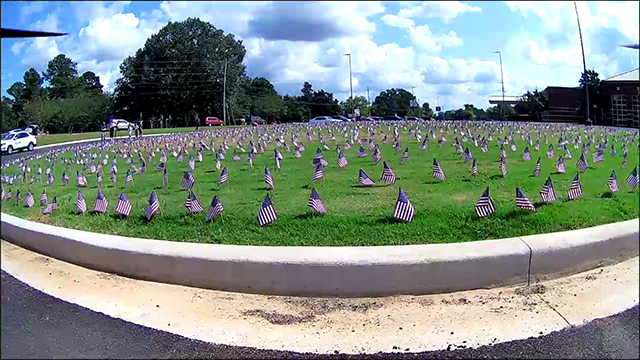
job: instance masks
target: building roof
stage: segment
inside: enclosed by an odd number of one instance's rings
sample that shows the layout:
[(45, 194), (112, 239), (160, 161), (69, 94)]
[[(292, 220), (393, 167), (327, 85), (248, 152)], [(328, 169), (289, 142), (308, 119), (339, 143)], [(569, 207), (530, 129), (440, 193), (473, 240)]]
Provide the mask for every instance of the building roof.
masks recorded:
[[(518, 100), (521, 96), (504, 95), (504, 103), (508, 104), (512, 104), (517, 103)], [(489, 103), (492, 104), (499, 104), (503, 103), (503, 96), (501, 95), (493, 95), (489, 97)]]
[(640, 68), (636, 68), (636, 69), (631, 70), (614, 76), (603, 80), (601, 81), (605, 82), (619, 82), (640, 81)]

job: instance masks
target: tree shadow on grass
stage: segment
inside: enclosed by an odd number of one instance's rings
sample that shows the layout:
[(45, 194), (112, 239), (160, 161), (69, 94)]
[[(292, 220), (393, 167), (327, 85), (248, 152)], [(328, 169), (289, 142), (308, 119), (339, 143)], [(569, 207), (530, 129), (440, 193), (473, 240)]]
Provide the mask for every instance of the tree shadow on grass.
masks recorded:
[(603, 193), (601, 196), (601, 198), (613, 198), (613, 195), (615, 195), (611, 192), (610, 191)]
[(259, 191), (272, 191), (272, 189), (266, 186), (262, 187), (255, 188), (252, 190)]
[(490, 176), (490, 180), (502, 179), (506, 177), (500, 174), (498, 175), (492, 175)]
[(121, 214), (114, 213), (109, 215), (112, 219), (117, 220), (123, 220), (128, 218), (128, 217)]
[(313, 212), (309, 212), (302, 214), (297, 215), (293, 217), (296, 220), (304, 220), (322, 217), (325, 215), (322, 213), (318, 213), (314, 211)]
[(537, 176), (533, 174), (531, 174), (528, 176), (530, 178), (539, 177), (541, 176)]
[(377, 219), (376, 221), (375, 219), (375, 223), (380, 224), (390, 224), (405, 223), (405, 222), (394, 217), (389, 215)]
[(537, 209), (541, 208), (550, 204), (551, 203), (543, 202), (544, 201), (534, 202), (534, 207)]
[(310, 188), (310, 184), (306, 184), (300, 187), (302, 189), (308, 189)]
[(467, 182), (467, 183), (472, 181), (470, 180), (472, 179), (463, 179), (462, 182)]
[(433, 179), (431, 180), (426, 181), (422, 184), (437, 184), (442, 182), (442, 181), (435, 179)]
[(520, 218), (529, 214), (533, 212), (532, 211), (524, 209), (518, 208), (513, 210), (512, 210), (505, 214), (503, 218), (504, 220), (508, 220)]
[(208, 170), (204, 172), (208, 174), (209, 173), (214, 173), (218, 171), (216, 170)]

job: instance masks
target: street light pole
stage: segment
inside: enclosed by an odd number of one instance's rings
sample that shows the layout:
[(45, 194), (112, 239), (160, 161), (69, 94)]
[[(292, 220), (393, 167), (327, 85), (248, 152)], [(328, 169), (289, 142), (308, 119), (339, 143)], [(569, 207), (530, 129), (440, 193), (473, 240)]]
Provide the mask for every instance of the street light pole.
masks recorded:
[(589, 80), (587, 72), (583, 41), (580, 24), (579, 19), (577, 5), (575, 0), (574, 5), (579, 33), (580, 40), (582, 53), (583, 69), (585, 78), (584, 85), (585, 89), (586, 111), (586, 118), (585, 125), (591, 125), (590, 114), (589, 96), (588, 85), (588, 80)]
[(348, 56), (349, 60), (349, 66), (350, 82), (350, 86), (351, 110), (352, 115), (354, 111), (353, 96), (352, 78), (351, 59), (351, 55), (352, 54), (348, 53), (343, 55)]
[(502, 96), (501, 113), (501, 118), (504, 119), (504, 115), (505, 97), (504, 83), (503, 72), (503, 65), (502, 61), (501, 52), (499, 51), (495, 51), (492, 53), (497, 53), (499, 56), (500, 61), (501, 79)]

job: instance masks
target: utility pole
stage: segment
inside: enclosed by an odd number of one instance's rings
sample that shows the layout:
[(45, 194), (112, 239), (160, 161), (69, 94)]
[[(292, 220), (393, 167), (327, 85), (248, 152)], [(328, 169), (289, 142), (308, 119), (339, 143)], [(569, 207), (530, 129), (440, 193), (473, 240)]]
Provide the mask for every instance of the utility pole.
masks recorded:
[(222, 103), (223, 109), (223, 124), (227, 125), (226, 116), (226, 82), (227, 64), (227, 60), (225, 59), (224, 67), (223, 82), (223, 105)]
[(367, 116), (372, 116), (370, 100), (369, 91), (370, 89), (368, 85), (366, 89), (367, 93), (367, 106), (369, 111), (369, 115)]
[(579, 19), (577, 5), (575, 0), (574, 5), (579, 33), (580, 40), (582, 53), (582, 57), (584, 74), (585, 78), (584, 85), (585, 89), (586, 111), (586, 118), (585, 125), (589, 126), (592, 123), (590, 119), (590, 104), (589, 100), (588, 81), (589, 80), (587, 72), (583, 41)]
[(499, 56), (500, 62), (501, 78), (502, 94), (501, 114), (501, 119), (504, 119), (504, 115), (505, 97), (504, 83), (503, 72), (503, 65), (502, 61), (501, 52), (499, 51), (494, 51), (495, 54), (496, 52)]
[[(440, 107), (439, 106), (439, 95), (437, 95), (437, 101), (436, 108)], [(440, 112), (441, 111), (436, 112), (438, 113), (436, 117), (437, 118)]]
[(352, 115), (354, 111), (353, 96), (352, 78), (351, 59), (351, 55), (352, 54), (348, 53), (343, 55), (348, 56), (349, 60), (349, 65), (350, 83), (350, 91), (351, 97), (350, 95), (351, 101), (351, 111)]

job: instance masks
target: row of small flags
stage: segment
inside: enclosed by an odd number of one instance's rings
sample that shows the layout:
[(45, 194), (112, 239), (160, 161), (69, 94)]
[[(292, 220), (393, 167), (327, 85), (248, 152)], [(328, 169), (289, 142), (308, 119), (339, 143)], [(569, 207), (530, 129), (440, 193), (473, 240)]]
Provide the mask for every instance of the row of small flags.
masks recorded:
[[(394, 211), (394, 217), (405, 222), (411, 222), (416, 214), (415, 209), (404, 191), (400, 188)], [(276, 220), (278, 216), (274, 206), (267, 193), (257, 215), (258, 226), (264, 226)], [(485, 217), (495, 213), (496, 209), (494, 203), (489, 194), (488, 186), (474, 207), (477, 217)], [(556, 201), (557, 197), (551, 178), (548, 177), (540, 192), (543, 203), (548, 203)], [(156, 192), (154, 190), (149, 197), (148, 205), (145, 210), (145, 217), (150, 221), (160, 210), (160, 206)], [(204, 208), (194, 193), (190, 189), (184, 207), (192, 214), (203, 212)], [(122, 190), (115, 208), (115, 213), (125, 216), (129, 216), (133, 207)], [(317, 191), (313, 187), (307, 205), (319, 214), (327, 212)], [(581, 197), (583, 193), (580, 181), (580, 174), (577, 173), (568, 190), (567, 196), (571, 201)], [(536, 211), (535, 206), (518, 186), (516, 190), (516, 206), (527, 210)], [(216, 194), (212, 199), (206, 218), (207, 221), (211, 221), (225, 210)], [(108, 208), (108, 201), (99, 189), (94, 207), (94, 213), (106, 213)], [(44, 189), (39, 201), (41, 205), (47, 205), (43, 211), (44, 214), (49, 214), (59, 208), (55, 196), (51, 203), (47, 203), (46, 191)], [(625, 181), (632, 190), (638, 186), (639, 182), (637, 166)], [(87, 208), (83, 195), (79, 191), (76, 202), (77, 214), (86, 214)], [(620, 191), (615, 171), (612, 171), (607, 184), (611, 192), (616, 192)], [(370, 186), (375, 183), (361, 170), (360, 177), (360, 183), (364, 186)], [(31, 208), (35, 202), (33, 195), (29, 189), (25, 201), (25, 206)], [(268, 171), (265, 175), (265, 181), (268, 185), (272, 180)], [(20, 202), (21, 197), (19, 189), (16, 194), (16, 201)], [(11, 191), (8, 192), (7, 201), (12, 198)], [(2, 188), (2, 200), (5, 200), (4, 188)]]

